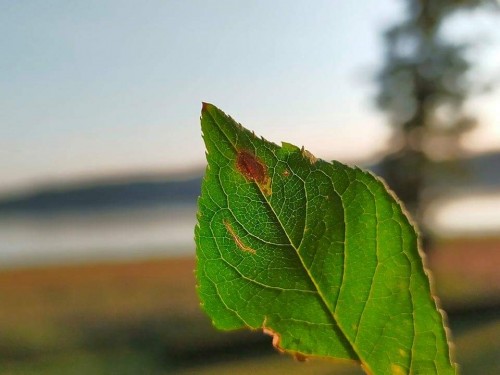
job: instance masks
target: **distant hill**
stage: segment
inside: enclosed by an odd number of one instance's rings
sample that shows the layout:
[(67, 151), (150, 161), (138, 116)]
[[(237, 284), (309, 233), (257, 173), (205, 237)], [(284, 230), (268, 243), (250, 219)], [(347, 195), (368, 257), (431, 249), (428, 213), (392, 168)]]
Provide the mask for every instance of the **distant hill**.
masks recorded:
[[(46, 188), (20, 197), (0, 200), (0, 213), (13, 212), (19, 212), (42, 213), (73, 210), (78, 211), (111, 208), (122, 208), (164, 204), (194, 204), (200, 193), (201, 176), (177, 180), (167, 177), (155, 176), (148, 179), (127, 181), (123, 179), (119, 182), (113, 180), (96, 182), (82, 186)], [(500, 190), (500, 153), (491, 153), (465, 159), (458, 170), (454, 171), (452, 167), (444, 168), (452, 172), (445, 175), (435, 175), (433, 184), (438, 189), (458, 189), (467, 190), (496, 189)], [(380, 174), (380, 164), (364, 166), (375, 173)]]
[(56, 188), (39, 191), (17, 198), (0, 201), (0, 213), (16, 211), (45, 213), (54, 211), (83, 210), (92, 210), (106, 208), (124, 208), (138, 206), (165, 204), (179, 204), (194, 203), (199, 195), (202, 176), (184, 180), (162, 180), (131, 182), (105, 182), (91, 186)]
[[(500, 188), (500, 152), (498, 153), (494, 153), (484, 154), (473, 158), (465, 159), (464, 168), (464, 174), (462, 178), (458, 183), (463, 185), (463, 187), (467, 187), (496, 188)], [(444, 179), (440, 182), (443, 186), (447, 181)]]
[[(458, 190), (469, 189), (475, 190), (480, 189), (500, 189), (500, 152), (496, 153), (490, 153), (482, 154), (477, 156), (460, 159), (458, 163), (446, 161), (434, 163), (436, 167), (434, 173), (431, 177), (432, 186), (436, 189)], [(366, 165), (365, 167), (380, 176), (384, 177), (381, 168), (380, 164)]]

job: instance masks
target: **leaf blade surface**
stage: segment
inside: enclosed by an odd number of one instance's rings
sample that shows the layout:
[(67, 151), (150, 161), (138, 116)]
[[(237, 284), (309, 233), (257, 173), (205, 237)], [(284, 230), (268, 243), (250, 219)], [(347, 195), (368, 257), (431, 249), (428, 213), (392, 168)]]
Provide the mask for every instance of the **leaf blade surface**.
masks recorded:
[(398, 202), (387, 190), (382, 182), (367, 172), (335, 162), (330, 163), (316, 159), (307, 151), (285, 143), (280, 147), (257, 137), (212, 105), (204, 103), (201, 120), (209, 165), (203, 182), (196, 230), (198, 292), (204, 308), (216, 326), (223, 329), (262, 328), (275, 335), (275, 345), (281, 349), (302, 356), (319, 356), (360, 361), (369, 374), (450, 374), (455, 373), (441, 316), (430, 293), (429, 282), (420, 257), (416, 232)]

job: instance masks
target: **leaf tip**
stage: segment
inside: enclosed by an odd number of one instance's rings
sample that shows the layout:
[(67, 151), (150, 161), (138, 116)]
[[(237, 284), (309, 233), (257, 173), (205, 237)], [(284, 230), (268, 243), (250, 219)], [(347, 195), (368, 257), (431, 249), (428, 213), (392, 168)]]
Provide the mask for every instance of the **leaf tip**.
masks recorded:
[(202, 102), (202, 111), (201, 109), (202, 115), (205, 111), (206, 113), (210, 108), (215, 107), (211, 104), (206, 102)]

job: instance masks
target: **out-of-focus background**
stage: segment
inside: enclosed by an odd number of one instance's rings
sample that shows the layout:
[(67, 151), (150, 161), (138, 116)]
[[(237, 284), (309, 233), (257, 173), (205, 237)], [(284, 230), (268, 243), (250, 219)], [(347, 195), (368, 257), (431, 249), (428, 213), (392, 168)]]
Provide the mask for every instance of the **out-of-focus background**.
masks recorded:
[(212, 102), (270, 141), (305, 145), (317, 157), (360, 165), (382, 175), (403, 200), (421, 227), (428, 264), (433, 273), (436, 291), (448, 316), (463, 374), (500, 374), (500, 42), (498, 2), (477, 0), (301, 1), (115, 1), (0, 1), (0, 374), (361, 374), (356, 365), (314, 360), (302, 364), (272, 350), (270, 338), (259, 332), (218, 333), (200, 310), (195, 292), (193, 231), (196, 207), (205, 160), (199, 124), (201, 101)]

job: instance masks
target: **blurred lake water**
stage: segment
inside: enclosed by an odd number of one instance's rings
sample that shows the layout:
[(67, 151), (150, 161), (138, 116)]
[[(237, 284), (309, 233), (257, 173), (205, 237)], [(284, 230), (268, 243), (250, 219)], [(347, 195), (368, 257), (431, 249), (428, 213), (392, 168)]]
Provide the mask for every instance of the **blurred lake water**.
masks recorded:
[[(168, 203), (137, 205), (129, 208), (121, 206), (49, 212), (13, 212), (0, 214), (0, 263), (4, 267), (35, 264), (58, 263), (69, 263), (96, 260), (103, 260), (194, 255), (194, 228), (196, 221), (196, 205), (192, 203), (174, 204)], [(439, 237), (470, 236), (480, 236), (498, 234), (500, 227), (500, 193), (485, 195), (459, 195), (448, 199), (438, 200), (429, 207), (426, 220), (431, 229)]]
[(194, 255), (194, 228), (196, 221), (196, 206), (192, 204), (165, 204), (159, 205), (127, 208), (119, 207), (100, 209), (48, 213), (12, 213), (0, 215), (0, 265), (7, 266), (34, 264), (79, 262), (89, 260), (106, 260), (110, 259), (159, 256), (164, 257), (183, 255)]
[(427, 208), (425, 212), (424, 221), (429, 230), (433, 232), (438, 236), (455, 237), (466, 236), (470, 237), (489, 236), (498, 236), (500, 233), (500, 193), (497, 188), (496, 190), (473, 192), (464, 192), (445, 195), (441, 198), (434, 200)]

